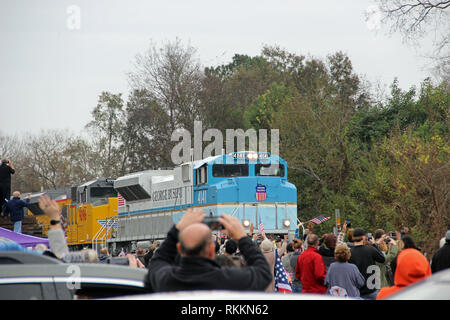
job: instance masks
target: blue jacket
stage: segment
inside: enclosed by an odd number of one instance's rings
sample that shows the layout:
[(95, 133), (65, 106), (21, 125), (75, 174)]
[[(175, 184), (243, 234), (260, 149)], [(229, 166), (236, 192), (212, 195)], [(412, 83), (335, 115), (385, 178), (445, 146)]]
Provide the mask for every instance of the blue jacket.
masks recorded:
[(16, 251), (33, 253), (38, 254), (42, 254), (41, 252), (27, 248), (25, 248), (21, 246), (17, 243), (12, 241), (0, 241), (0, 251)]
[(13, 222), (22, 221), (24, 218), (24, 212), (23, 208), (28, 206), (31, 200), (27, 199), (24, 201), (19, 198), (13, 197), (12, 199), (7, 202), (6, 207), (8, 213), (9, 211), (11, 221)]

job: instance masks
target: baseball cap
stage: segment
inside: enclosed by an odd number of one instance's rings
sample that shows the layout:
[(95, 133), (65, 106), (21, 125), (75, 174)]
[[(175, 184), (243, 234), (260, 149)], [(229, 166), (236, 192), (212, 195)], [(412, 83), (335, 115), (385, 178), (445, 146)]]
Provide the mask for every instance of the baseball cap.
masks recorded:
[(264, 252), (268, 252), (273, 250), (273, 245), (271, 241), (267, 239), (265, 239), (261, 244), (261, 248)]
[(360, 228), (355, 228), (353, 233), (353, 237), (357, 237), (364, 236), (366, 234), (364, 230)]

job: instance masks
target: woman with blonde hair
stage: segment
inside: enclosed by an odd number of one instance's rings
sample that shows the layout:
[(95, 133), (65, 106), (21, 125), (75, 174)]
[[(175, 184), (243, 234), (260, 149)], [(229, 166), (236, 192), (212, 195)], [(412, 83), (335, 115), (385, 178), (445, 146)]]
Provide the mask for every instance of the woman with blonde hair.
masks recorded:
[(358, 298), (360, 295), (359, 289), (364, 285), (365, 279), (356, 266), (348, 262), (350, 258), (351, 254), (350, 248), (344, 243), (341, 243), (336, 246), (334, 253), (336, 261), (330, 265), (325, 280), (325, 285), (328, 286), (328, 293), (333, 296), (354, 297)]

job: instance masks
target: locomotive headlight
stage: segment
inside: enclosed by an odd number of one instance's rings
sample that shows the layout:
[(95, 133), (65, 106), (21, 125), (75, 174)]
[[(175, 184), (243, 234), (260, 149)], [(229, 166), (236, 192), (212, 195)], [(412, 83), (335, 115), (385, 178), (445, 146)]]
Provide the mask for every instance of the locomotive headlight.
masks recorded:
[(289, 219), (284, 219), (283, 222), (283, 226), (287, 228), (289, 227), (291, 223)]
[(258, 158), (258, 157), (257, 153), (248, 153), (247, 156), (248, 160), (257, 160)]
[(243, 219), (242, 222), (243, 226), (246, 228), (250, 226), (250, 220), (248, 219)]

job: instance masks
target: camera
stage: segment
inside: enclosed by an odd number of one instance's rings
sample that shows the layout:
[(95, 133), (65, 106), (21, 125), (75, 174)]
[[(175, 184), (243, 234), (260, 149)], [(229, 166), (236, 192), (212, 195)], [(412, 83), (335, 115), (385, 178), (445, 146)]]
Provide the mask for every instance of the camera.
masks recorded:
[(369, 241), (370, 240), (373, 238), (372, 233), (367, 233), (367, 237)]
[(257, 236), (256, 243), (259, 247), (260, 246), (263, 240), (263, 236), (260, 234)]
[(391, 239), (388, 235), (385, 239), (385, 242), (388, 243), (392, 240)]
[(391, 232), (390, 235), (390, 237), (395, 238), (396, 238), (396, 232)]
[(207, 217), (203, 219), (202, 223), (206, 224), (211, 230), (219, 230), (224, 229), (223, 225), (218, 221), (218, 217)]
[(346, 219), (345, 221), (347, 226), (347, 228), (351, 228), (351, 220), (350, 219)]

